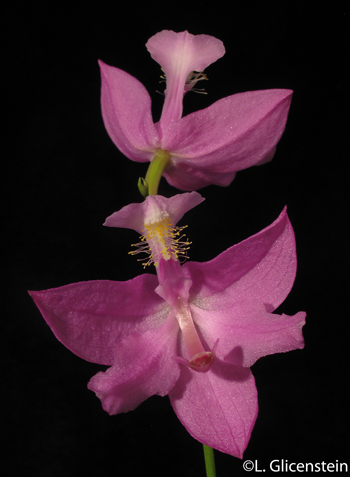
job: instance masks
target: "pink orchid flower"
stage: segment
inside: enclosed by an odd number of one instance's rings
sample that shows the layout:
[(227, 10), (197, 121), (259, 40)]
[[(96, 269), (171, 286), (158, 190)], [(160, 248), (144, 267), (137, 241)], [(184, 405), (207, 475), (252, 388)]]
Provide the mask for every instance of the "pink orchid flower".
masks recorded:
[(100, 280), (72, 284), (51, 290), (29, 292), (57, 338), (74, 353), (86, 360), (110, 366), (106, 371), (97, 373), (87, 385), (101, 400), (104, 409), (111, 414), (131, 411), (151, 395), (169, 396), (172, 406), (180, 420), (192, 436), (208, 446), (241, 458), (249, 440), (258, 413), (257, 390), (250, 368), (255, 361), (265, 355), (303, 348), (302, 326), (305, 320), (305, 312), (300, 312), (293, 316), (280, 315), (272, 313), (283, 301), (292, 287), (296, 272), (296, 256), (293, 230), (285, 210), (271, 225), (255, 235), (228, 249), (209, 262), (200, 263), (188, 261), (181, 266), (179, 258), (186, 254), (187, 241), (181, 236), (182, 228), (175, 225), (185, 212), (204, 200), (197, 192), (176, 195), (168, 199), (161, 196), (148, 196), (143, 203), (129, 205), (107, 218), (105, 225), (131, 228), (144, 235), (138, 250), (149, 249), (149, 261), (155, 263), (157, 276), (145, 273), (129, 281), (119, 282)]
[(276, 145), (284, 131), (293, 91), (284, 89), (275, 89), (240, 93), (221, 99), (207, 108), (182, 117), (183, 96), (204, 76), (200, 72), (225, 54), (223, 42), (209, 35), (193, 35), (187, 32), (162, 31), (150, 38), (146, 45), (152, 57), (161, 65), (166, 77), (165, 99), (160, 121), (154, 125), (151, 110), (151, 99), (146, 89), (137, 79), (120, 69), (100, 63), (102, 81), (101, 98), (102, 115), (106, 129), (112, 140), (124, 155), (133, 161), (142, 162), (152, 161), (159, 151), (167, 153), (168, 161), (163, 174), (171, 185), (182, 190), (195, 190), (210, 184), (229, 186), (237, 171), (271, 160), (274, 154)]

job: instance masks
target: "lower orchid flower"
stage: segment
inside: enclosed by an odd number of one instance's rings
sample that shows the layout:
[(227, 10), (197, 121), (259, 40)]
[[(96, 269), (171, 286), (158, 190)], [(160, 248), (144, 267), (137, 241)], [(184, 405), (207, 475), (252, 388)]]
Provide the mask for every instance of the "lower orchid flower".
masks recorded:
[[(210, 184), (226, 186), (232, 182), (237, 171), (271, 160), (278, 142), (284, 130), (293, 92), (287, 89), (273, 89), (240, 93), (223, 98), (204, 109), (182, 117), (184, 95), (205, 77), (202, 71), (225, 54), (225, 49), (221, 41), (209, 35), (192, 35), (186, 31), (177, 33), (165, 30), (151, 37), (146, 45), (153, 59), (159, 63), (165, 75), (166, 83), (164, 106), (159, 122), (153, 123), (151, 108), (151, 99), (146, 89), (138, 80), (121, 69), (110, 66), (100, 61), (101, 77), (101, 106), (104, 123), (108, 133), (114, 143), (125, 156), (136, 162), (151, 162), (150, 167), (158, 167), (171, 185), (182, 190), (195, 190)], [(149, 194), (157, 194), (151, 190)]]
[(110, 414), (131, 411), (151, 395), (169, 396), (173, 409), (190, 434), (205, 445), (241, 458), (248, 443), (258, 412), (257, 391), (250, 367), (262, 356), (303, 348), (302, 328), (305, 321), (305, 312), (300, 312), (293, 316), (280, 315), (272, 313), (286, 298), (294, 282), (296, 271), (296, 254), (293, 230), (285, 209), (275, 222), (257, 234), (228, 249), (209, 262), (187, 262), (181, 265), (180, 260), (186, 253), (188, 242), (182, 235), (182, 228), (175, 225), (187, 211), (204, 200), (197, 192), (177, 195), (168, 199), (161, 196), (148, 196), (143, 203), (128, 205), (106, 219), (105, 226), (133, 228), (143, 236), (134, 253), (147, 251), (147, 264), (154, 263), (157, 275), (146, 273), (126, 282), (118, 282), (101, 280), (77, 283), (50, 290), (29, 292), (57, 338), (74, 353), (89, 361), (110, 366), (106, 371), (97, 373), (87, 385), (101, 400), (104, 409)]

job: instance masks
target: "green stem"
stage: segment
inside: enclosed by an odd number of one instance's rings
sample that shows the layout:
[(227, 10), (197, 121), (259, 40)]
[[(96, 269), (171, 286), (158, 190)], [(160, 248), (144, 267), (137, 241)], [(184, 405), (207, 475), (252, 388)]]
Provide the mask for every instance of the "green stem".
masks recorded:
[(214, 452), (212, 448), (207, 446), (203, 444), (204, 456), (205, 461), (206, 473), (207, 477), (216, 477), (215, 462), (214, 456)]
[(162, 149), (158, 149), (155, 154), (155, 155), (150, 164), (146, 174), (145, 180), (147, 184), (148, 188), (148, 195), (157, 195), (159, 183), (163, 172), (165, 168), (168, 164), (170, 159), (170, 154)]

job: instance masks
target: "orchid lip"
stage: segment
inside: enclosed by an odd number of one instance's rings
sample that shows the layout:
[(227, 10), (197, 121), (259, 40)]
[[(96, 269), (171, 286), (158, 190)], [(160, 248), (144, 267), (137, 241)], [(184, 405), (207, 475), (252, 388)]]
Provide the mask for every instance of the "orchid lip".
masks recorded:
[(144, 267), (153, 263), (157, 267), (161, 259), (167, 261), (172, 260), (177, 261), (181, 259), (186, 261), (187, 257), (187, 251), (191, 243), (182, 232), (188, 225), (179, 227), (173, 224), (168, 213), (160, 210), (157, 215), (149, 219), (148, 223), (145, 222), (144, 227), (143, 234), (140, 238), (141, 242), (131, 245), (137, 248), (128, 253), (134, 255), (144, 251), (148, 255)]

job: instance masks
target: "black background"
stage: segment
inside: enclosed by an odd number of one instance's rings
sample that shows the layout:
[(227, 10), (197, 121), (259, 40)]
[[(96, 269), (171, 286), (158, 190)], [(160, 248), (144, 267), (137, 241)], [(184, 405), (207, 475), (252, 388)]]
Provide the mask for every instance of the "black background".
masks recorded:
[[(278, 311), (290, 314), (306, 310), (305, 349), (263, 358), (253, 366), (259, 394), (260, 413), (245, 456), (267, 468), (272, 459), (286, 459), (290, 462), (346, 462), (348, 458), (348, 320), (348, 178), (345, 139), (348, 135), (345, 113), (346, 32), (349, 24), (342, 3), (296, 2), (218, 2), (146, 2), (141, 6), (131, 2), (86, 3), (28, 2), (25, 7), (15, 1), (3, 16), (5, 35), (3, 62), (5, 129), (3, 126), (2, 201), (4, 295), (2, 303), (1, 413), (2, 455), (0, 465), (1, 475), (10, 476), (20, 470), (22, 475), (43, 477), (96, 475), (135, 476), (151, 473), (155, 476), (204, 476), (202, 446), (190, 437), (173, 412), (167, 398), (152, 397), (131, 413), (110, 417), (102, 410), (99, 400), (85, 387), (88, 381), (101, 367), (84, 361), (70, 353), (54, 337), (26, 292), (92, 279), (127, 280), (143, 272), (141, 265), (127, 253), (137, 238), (135, 232), (101, 227), (106, 217), (128, 203), (141, 201), (136, 186), (137, 178), (145, 174), (146, 165), (130, 162), (116, 149), (104, 129), (99, 105), (100, 81), (97, 58), (130, 72), (144, 84), (152, 96), (155, 119), (159, 118), (162, 102), (159, 66), (150, 57), (144, 45), (153, 34), (164, 29), (210, 34), (223, 40), (227, 54), (207, 69), (206, 95), (186, 94), (185, 113), (200, 109), (225, 96), (244, 91), (273, 88), (293, 88), (294, 95), (286, 129), (272, 163), (242, 171), (228, 188), (210, 186), (200, 191), (207, 200), (184, 216), (192, 246), (189, 258), (203, 262), (270, 224), (286, 204), (297, 239), (298, 273), (293, 291)], [(218, 477), (244, 474), (241, 460), (216, 452)], [(163, 180), (159, 192), (168, 196), (178, 193)]]

